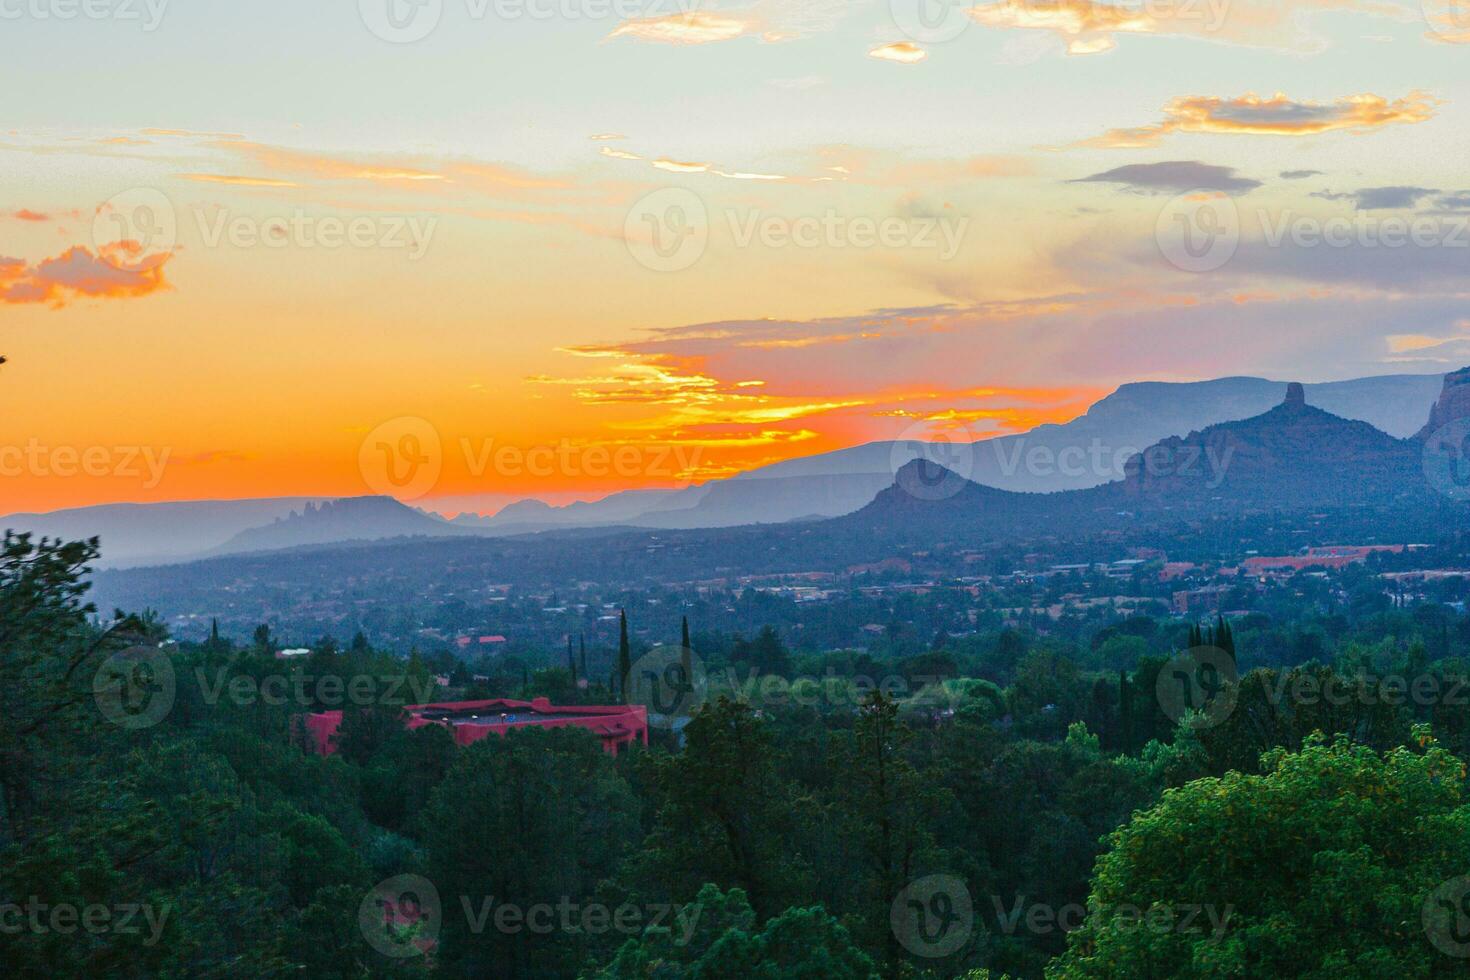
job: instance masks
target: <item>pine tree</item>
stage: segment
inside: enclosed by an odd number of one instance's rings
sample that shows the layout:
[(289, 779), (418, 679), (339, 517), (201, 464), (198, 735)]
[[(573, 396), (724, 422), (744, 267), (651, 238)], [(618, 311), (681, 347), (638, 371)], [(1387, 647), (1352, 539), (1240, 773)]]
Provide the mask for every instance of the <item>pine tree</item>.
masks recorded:
[(211, 650), (218, 650), (221, 645), (220, 637), (217, 619), (212, 618), (211, 623), (211, 630), (208, 645)]
[(1127, 754), (1131, 752), (1133, 723), (1132, 714), (1132, 686), (1125, 669), (1119, 671), (1120, 745), (1122, 753)]
[(619, 679), (618, 691), (621, 703), (628, 704), (628, 683), (632, 668), (631, 659), (631, 648), (629, 640), (627, 617), (625, 610), (620, 610), (620, 631), (617, 675)]

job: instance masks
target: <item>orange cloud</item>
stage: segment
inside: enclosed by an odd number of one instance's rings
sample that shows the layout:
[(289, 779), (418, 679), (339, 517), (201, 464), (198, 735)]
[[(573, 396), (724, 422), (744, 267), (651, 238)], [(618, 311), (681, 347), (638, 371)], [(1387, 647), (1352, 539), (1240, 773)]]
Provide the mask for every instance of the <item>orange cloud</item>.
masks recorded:
[(1069, 55), (1099, 54), (1116, 48), (1118, 34), (1187, 36), (1253, 46), (1311, 52), (1325, 48), (1327, 41), (1306, 31), (1305, 15), (1325, 11), (1346, 11), (1398, 20), (1410, 19), (1410, 13), (1402, 6), (1365, 0), (1229, 0), (1225, 2), (1167, 2), (1138, 5), (1126, 5), (1088, 0), (1000, 0), (971, 7), (968, 14), (978, 23), (993, 28), (1047, 31), (1062, 40)]
[(1178, 132), (1248, 135), (1308, 136), (1337, 131), (1364, 133), (1390, 125), (1420, 123), (1433, 117), (1440, 101), (1418, 90), (1394, 102), (1370, 93), (1348, 96), (1330, 104), (1293, 101), (1280, 92), (1268, 99), (1250, 93), (1235, 99), (1201, 96), (1187, 96), (1174, 99), (1165, 107), (1165, 119), (1154, 126), (1117, 129), (1076, 145), (1101, 148), (1126, 149), (1156, 147), (1165, 135)]
[(30, 265), (20, 259), (0, 257), (0, 302), (11, 304), (49, 303), (58, 309), (75, 297), (112, 298), (140, 297), (169, 287), (164, 277), (164, 266), (174, 253), (143, 254), (142, 246), (133, 241), (121, 241), (102, 246), (96, 255), (84, 246), (75, 246), (58, 256)]
[(1422, 6), (1425, 18), (1431, 29), (1424, 34), (1426, 38), (1440, 43), (1463, 44), (1470, 43), (1470, 0), (1422, 0)]
[(245, 176), (196, 173), (178, 174), (180, 178), (193, 181), (243, 186), (286, 188), (300, 186), (293, 182), (277, 179)]
[(927, 58), (927, 52), (920, 46), (910, 41), (901, 41), (880, 45), (869, 50), (868, 55), (873, 58), (903, 64), (917, 64)]
[(14, 212), (11, 216), (18, 220), (30, 222), (44, 222), (50, 220), (48, 215), (27, 209), (23, 208)]
[(711, 11), (693, 11), (691, 12), (630, 19), (621, 23), (609, 34), (608, 38), (627, 37), (650, 42), (681, 45), (693, 45), (729, 40), (761, 31), (754, 21)]

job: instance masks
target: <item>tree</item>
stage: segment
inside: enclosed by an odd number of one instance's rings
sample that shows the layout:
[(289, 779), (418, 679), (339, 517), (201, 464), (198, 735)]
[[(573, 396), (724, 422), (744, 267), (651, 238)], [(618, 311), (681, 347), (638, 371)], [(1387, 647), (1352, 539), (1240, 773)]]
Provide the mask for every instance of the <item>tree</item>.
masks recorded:
[[(627, 785), (596, 738), (576, 728), (527, 728), (465, 746), (421, 817), (429, 855), (429, 878), (445, 898), (446, 912), (438, 957), (450, 975), (510, 977), (572, 976), (588, 955), (605, 955), (606, 936), (577, 932), (502, 931), (482, 918), (497, 911), (482, 902), (512, 903), (521, 907), (570, 901), (584, 906), (597, 899), (599, 883), (611, 877), (626, 842), (636, 837), (638, 809)], [(461, 895), (470, 903), (469, 912), (459, 906)]]
[(692, 931), (676, 934), (675, 929), (661, 928), (625, 943), (611, 963), (593, 975), (593, 980), (643, 980), (652, 976), (670, 980), (877, 980), (878, 974), (871, 959), (854, 944), (847, 930), (820, 906), (789, 908), (758, 930), (756, 918), (740, 889), (723, 893), (713, 885), (705, 885), (695, 901), (681, 908), (675, 922), (695, 924)]
[(656, 811), (655, 822), (635, 863), (638, 881), (653, 885), (662, 899), (688, 900), (706, 883), (741, 889), (762, 918), (774, 915), (805, 894), (810, 872), (789, 854), (792, 790), (778, 776), (771, 728), (749, 704), (722, 698), (699, 711), (684, 729), (685, 748), (677, 755), (647, 756), (642, 765)]
[(630, 644), (626, 611), (620, 610), (618, 667), (617, 672), (620, 703), (628, 704), (628, 685), (632, 669)]
[(1441, 884), (1465, 874), (1464, 856), (1470, 849), (1470, 811), (1463, 799), (1465, 766), (1419, 729), (1416, 748), (1398, 748), (1384, 754), (1341, 737), (1331, 743), (1317, 736), (1296, 753), (1278, 749), (1265, 754), (1262, 775), (1232, 773), (1187, 783), (1114, 833), (1094, 875), (1085, 924), (1069, 937), (1068, 951), (1046, 974), (1053, 980), (1141, 977), (1462, 977), (1465, 960), (1438, 952), (1425, 936), (1439, 910), (1427, 904)]

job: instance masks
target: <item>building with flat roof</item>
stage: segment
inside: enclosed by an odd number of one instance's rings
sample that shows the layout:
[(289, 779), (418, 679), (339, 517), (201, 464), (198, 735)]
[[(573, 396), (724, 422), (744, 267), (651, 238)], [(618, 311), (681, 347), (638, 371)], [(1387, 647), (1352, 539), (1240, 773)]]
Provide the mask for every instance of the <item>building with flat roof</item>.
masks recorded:
[[(576, 727), (588, 730), (599, 737), (605, 751), (616, 756), (621, 748), (637, 740), (648, 745), (647, 708), (641, 705), (591, 706), (555, 706), (543, 697), (530, 701), (503, 699), (441, 703), (407, 706), (406, 728), (410, 730), (430, 725), (439, 725), (450, 729), (457, 745), (464, 746), (492, 734), (503, 735), (512, 728), (541, 727)], [(311, 714), (305, 722), (312, 746), (319, 754), (330, 755), (336, 752), (335, 735), (342, 722), (343, 712), (339, 710)]]

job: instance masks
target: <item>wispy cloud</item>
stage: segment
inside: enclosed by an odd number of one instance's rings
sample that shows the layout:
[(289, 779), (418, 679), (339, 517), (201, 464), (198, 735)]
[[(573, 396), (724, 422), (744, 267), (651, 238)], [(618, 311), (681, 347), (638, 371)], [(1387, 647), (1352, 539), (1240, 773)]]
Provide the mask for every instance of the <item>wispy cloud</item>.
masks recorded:
[(1433, 117), (1439, 100), (1417, 91), (1394, 101), (1369, 93), (1348, 96), (1330, 104), (1294, 101), (1281, 92), (1267, 99), (1250, 93), (1235, 99), (1203, 96), (1186, 96), (1174, 99), (1166, 107), (1163, 121), (1144, 127), (1115, 129), (1076, 145), (1101, 148), (1126, 149), (1157, 147), (1165, 136), (1176, 133), (1200, 133), (1246, 135), (1308, 136), (1337, 131), (1364, 133), (1392, 125), (1424, 122)]
[(236, 175), (193, 173), (177, 174), (182, 179), (200, 182), (224, 184), (228, 185), (262, 187), (286, 188), (300, 186), (294, 182), (271, 178), (256, 177)]
[(1135, 164), (1123, 166), (1074, 180), (1073, 183), (1113, 183), (1136, 192), (1147, 193), (1182, 193), (1194, 190), (1211, 190), (1232, 193), (1249, 191), (1263, 185), (1259, 180), (1237, 176), (1234, 168), (1193, 161), (1167, 161), (1149, 164)]
[(1100, 54), (1117, 48), (1117, 35), (1157, 35), (1189, 37), (1243, 45), (1311, 53), (1327, 46), (1327, 41), (1309, 31), (1308, 18), (1316, 12), (1346, 11), (1407, 22), (1415, 16), (1401, 5), (1360, 0), (1217, 0), (1194, 3), (1123, 4), (1088, 0), (1000, 0), (978, 4), (968, 10), (972, 19), (991, 28), (1045, 31), (1059, 38), (1070, 55)]

